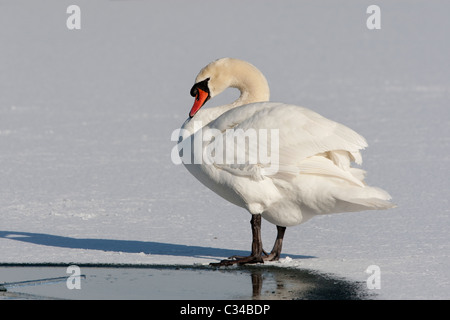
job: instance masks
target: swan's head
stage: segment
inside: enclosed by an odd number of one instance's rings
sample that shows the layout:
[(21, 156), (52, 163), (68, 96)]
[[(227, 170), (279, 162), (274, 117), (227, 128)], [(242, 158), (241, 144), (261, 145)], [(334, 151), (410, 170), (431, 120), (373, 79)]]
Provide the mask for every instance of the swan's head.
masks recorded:
[(191, 96), (195, 97), (194, 104), (189, 114), (189, 117), (192, 118), (200, 109), (211, 97), (211, 90), (209, 89), (209, 85), (210, 77), (200, 81), (195, 83), (190, 92)]
[(197, 76), (195, 82), (190, 92), (191, 96), (196, 97), (188, 117), (192, 118), (209, 99), (219, 94), (229, 87), (238, 88), (241, 92), (241, 100), (245, 97), (246, 103), (264, 101), (268, 101), (269, 97), (269, 90), (267, 81), (260, 71), (255, 67), (249, 63), (241, 60), (230, 58), (223, 58), (212, 62), (202, 69)]

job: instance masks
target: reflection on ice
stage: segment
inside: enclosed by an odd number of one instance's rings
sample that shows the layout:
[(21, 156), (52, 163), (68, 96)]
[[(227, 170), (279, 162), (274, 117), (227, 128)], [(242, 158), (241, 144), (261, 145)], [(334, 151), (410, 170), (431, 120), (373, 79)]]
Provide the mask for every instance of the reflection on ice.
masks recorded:
[[(371, 297), (364, 290), (364, 285), (305, 270), (262, 265), (255, 265), (242, 267), (220, 268), (216, 269), (208, 266), (169, 266), (165, 265), (153, 266), (136, 266), (94, 265), (80, 265), (83, 276), (80, 290), (69, 290), (66, 281), (37, 281), (41, 279), (65, 279), (67, 266), (63, 265), (17, 266), (0, 266), (0, 284), (4, 284), (4, 290), (0, 292), (0, 299), (131, 299), (174, 300), (220, 300), (248, 299), (261, 300), (324, 299), (366, 299)], [(29, 285), (8, 285), (8, 283), (23, 283), (29, 280)]]

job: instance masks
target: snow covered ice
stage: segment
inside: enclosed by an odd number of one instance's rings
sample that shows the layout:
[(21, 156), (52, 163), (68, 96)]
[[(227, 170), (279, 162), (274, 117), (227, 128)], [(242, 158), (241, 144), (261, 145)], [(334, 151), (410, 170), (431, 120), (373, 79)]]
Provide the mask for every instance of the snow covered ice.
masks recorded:
[[(369, 30), (366, 25), (368, 1), (349, 1), (343, 2), (259, 1), (258, 5), (240, 1), (76, 1), (81, 9), (81, 30), (68, 30), (66, 25), (68, 1), (6, 1), (0, 2), (0, 211), (0, 263), (65, 263), (204, 264), (250, 250), (249, 214), (206, 189), (181, 166), (174, 165), (171, 160), (171, 133), (187, 119), (192, 102), (189, 91), (200, 68), (216, 58), (231, 56), (251, 62), (265, 74), (271, 88), (271, 100), (304, 106), (354, 129), (367, 139), (369, 146), (362, 154), (368, 182), (389, 191), (398, 207), (387, 211), (351, 213), (317, 217), (302, 225), (287, 229), (280, 266), (307, 269), (365, 282), (369, 275), (365, 271), (371, 265), (380, 266), (381, 289), (372, 290), (379, 299), (450, 299), (449, 183), (450, 139), (449, 103), (450, 93), (450, 43), (444, 40), (450, 25), (447, 15), (450, 4), (444, 1), (375, 2), (381, 9), (381, 30)], [(275, 227), (263, 221), (263, 242), (270, 247), (275, 237)], [(209, 102), (218, 105), (234, 100), (237, 93), (231, 90)]]

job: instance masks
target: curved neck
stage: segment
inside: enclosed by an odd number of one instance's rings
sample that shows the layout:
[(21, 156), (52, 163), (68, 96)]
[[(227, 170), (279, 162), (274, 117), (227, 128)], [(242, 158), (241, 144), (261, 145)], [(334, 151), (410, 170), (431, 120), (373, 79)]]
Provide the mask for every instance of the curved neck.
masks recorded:
[(267, 80), (261, 72), (257, 68), (250, 64), (239, 60), (236, 61), (230, 69), (230, 73), (232, 74), (231, 81), (229, 87), (237, 88), (240, 92), (240, 97), (234, 102), (231, 104), (235, 107), (251, 103), (262, 102), (269, 101), (270, 95), (270, 91)]
[[(213, 62), (201, 70), (196, 79), (197, 83), (207, 78), (211, 78), (209, 85), (211, 99), (219, 94), (229, 87), (236, 88), (240, 91), (240, 95), (238, 99), (230, 104), (204, 109), (200, 109), (192, 119), (202, 121), (204, 125), (217, 118), (227, 111), (240, 106), (252, 103), (269, 101), (270, 95), (270, 91), (268, 83), (265, 77), (256, 67), (249, 63), (238, 59), (228, 58), (224, 58)], [(195, 122), (188, 119), (182, 128), (193, 130), (192, 123)]]

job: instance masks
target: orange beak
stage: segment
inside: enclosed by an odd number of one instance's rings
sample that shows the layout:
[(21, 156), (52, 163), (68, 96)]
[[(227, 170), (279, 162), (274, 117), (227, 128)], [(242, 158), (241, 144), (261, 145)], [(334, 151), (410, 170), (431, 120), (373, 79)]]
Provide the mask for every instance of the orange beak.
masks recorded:
[(189, 116), (191, 118), (196, 114), (209, 98), (209, 93), (200, 89), (196, 89), (198, 90), (197, 94), (195, 98), (194, 104), (190, 111)]

